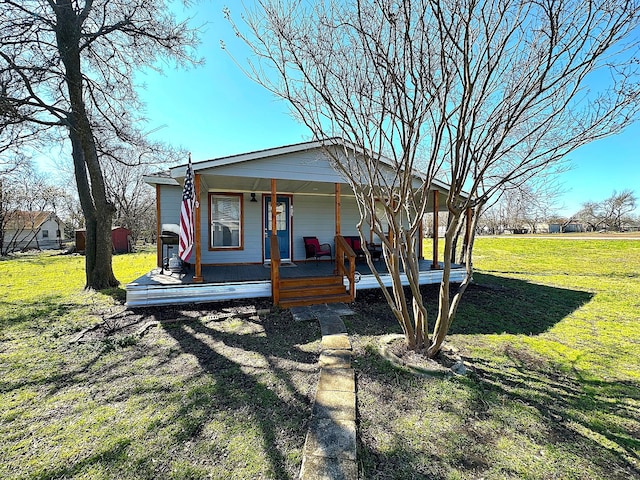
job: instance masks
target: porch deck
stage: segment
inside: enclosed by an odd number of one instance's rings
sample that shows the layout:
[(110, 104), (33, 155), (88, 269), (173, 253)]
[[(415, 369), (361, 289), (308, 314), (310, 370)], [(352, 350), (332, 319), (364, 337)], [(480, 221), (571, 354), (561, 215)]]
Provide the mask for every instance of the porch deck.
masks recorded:
[[(163, 272), (158, 268), (126, 285), (126, 304), (130, 307), (136, 307), (214, 302), (235, 299), (244, 299), (266, 297), (271, 297), (270, 267), (261, 265), (229, 265), (225, 266), (202, 266), (202, 274), (205, 280), (203, 283), (193, 283), (193, 270), (185, 274)], [(334, 275), (335, 262), (331, 261), (296, 262), (293, 266), (280, 265), (280, 278), (322, 277)], [(356, 285), (356, 291), (365, 289), (380, 288), (366, 261), (357, 261), (355, 270), (360, 273), (361, 279)], [(420, 284), (429, 284), (440, 283), (442, 279), (442, 270), (431, 270), (431, 260), (420, 260)], [(455, 283), (463, 281), (466, 273), (463, 265), (454, 265), (451, 274), (451, 282)], [(386, 286), (391, 286), (391, 279), (387, 272), (385, 263), (380, 260), (375, 264)], [(407, 284), (403, 274), (403, 283)]]

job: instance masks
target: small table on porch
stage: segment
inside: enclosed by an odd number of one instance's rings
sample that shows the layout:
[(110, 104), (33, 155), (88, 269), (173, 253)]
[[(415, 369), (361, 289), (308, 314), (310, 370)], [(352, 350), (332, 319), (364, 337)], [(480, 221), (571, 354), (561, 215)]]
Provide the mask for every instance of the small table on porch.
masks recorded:
[(367, 248), (369, 251), (373, 260), (377, 260), (376, 261), (380, 259), (382, 254), (382, 245), (380, 244), (368, 243)]

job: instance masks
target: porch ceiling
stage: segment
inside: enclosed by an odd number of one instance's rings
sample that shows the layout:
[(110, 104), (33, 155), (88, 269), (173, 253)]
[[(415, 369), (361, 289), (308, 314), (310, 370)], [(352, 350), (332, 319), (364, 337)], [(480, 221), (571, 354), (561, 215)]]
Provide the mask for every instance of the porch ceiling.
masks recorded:
[[(256, 178), (232, 176), (208, 175), (202, 175), (206, 187), (218, 191), (224, 191), (271, 192), (271, 180), (263, 178)], [(277, 181), (277, 192), (282, 193), (315, 194), (324, 195), (333, 195), (335, 191), (335, 186), (333, 183), (291, 180), (283, 180), (281, 179)], [(348, 185), (343, 184), (341, 188), (343, 195), (349, 195), (353, 193)]]
[[(234, 176), (214, 175), (209, 175), (203, 174), (201, 177), (203, 181), (202, 185), (202, 189), (219, 192), (244, 192), (267, 193), (271, 192), (271, 179)], [(333, 196), (335, 193), (335, 184), (326, 182), (292, 180), (286, 179), (277, 179), (277, 189), (278, 193), (283, 193), (317, 195), (326, 195)], [(438, 211), (447, 211), (446, 200), (446, 194), (440, 194), (438, 201)], [(341, 195), (346, 197), (354, 195), (350, 185), (342, 183), (341, 186)], [(427, 211), (433, 211), (433, 199), (430, 194), (427, 204)]]

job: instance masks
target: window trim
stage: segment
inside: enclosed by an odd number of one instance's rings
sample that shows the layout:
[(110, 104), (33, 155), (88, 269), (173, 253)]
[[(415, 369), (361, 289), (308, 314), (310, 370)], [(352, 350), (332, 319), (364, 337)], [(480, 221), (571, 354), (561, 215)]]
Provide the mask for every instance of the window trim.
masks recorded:
[[(209, 212), (208, 225), (208, 251), (237, 251), (244, 250), (244, 193), (222, 192), (208, 192), (208, 208)], [(213, 197), (237, 197), (239, 204), (239, 211), (240, 215), (239, 222), (239, 246), (213, 246), (212, 243), (213, 239), (212, 230), (212, 225), (213, 221), (212, 214), (213, 211), (212, 206), (212, 201)]]

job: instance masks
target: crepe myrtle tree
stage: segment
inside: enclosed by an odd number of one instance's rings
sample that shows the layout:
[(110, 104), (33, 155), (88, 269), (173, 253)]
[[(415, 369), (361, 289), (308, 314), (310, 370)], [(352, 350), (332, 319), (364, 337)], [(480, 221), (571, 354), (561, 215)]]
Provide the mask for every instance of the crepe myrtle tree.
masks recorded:
[[(70, 145), (76, 185), (86, 227), (86, 288), (100, 289), (118, 285), (112, 269), (111, 228), (115, 207), (107, 192), (101, 161), (102, 147), (115, 137), (125, 144), (143, 141), (143, 137), (136, 126), (144, 123), (138, 114), (142, 108), (134, 87), (134, 71), (146, 67), (155, 68), (159, 60), (171, 61), (183, 66), (194, 63), (193, 48), (197, 42), (197, 32), (175, 19), (166, 0), (0, 0), (0, 85), (2, 92), (0, 107), (0, 135), (10, 134), (24, 140), (44, 134), (65, 136)], [(10, 144), (3, 138), (0, 145)]]
[[(472, 0), (388, 0), (307, 2), (257, 0), (255, 7), (242, 13), (242, 21), (236, 22), (228, 9), (224, 11), (236, 33), (253, 51), (245, 63), (231, 56), (252, 78), (289, 104), (294, 116), (309, 127), (315, 139), (339, 137), (347, 147), (340, 155), (330, 143), (325, 150), (354, 190), (361, 213), (360, 227), (369, 226), (383, 241), (384, 258), (394, 283), (391, 294), (382, 289), (404, 332), (408, 346), (432, 357), (439, 352), (464, 292), (472, 278), (472, 258), (475, 223), (485, 204), (506, 185), (515, 186), (543, 171), (553, 170), (568, 152), (585, 143), (620, 131), (638, 116), (638, 36), (632, 35), (639, 21), (638, 1)], [(435, 178), (451, 185), (445, 200), (450, 217), (444, 240), (444, 264), (437, 317), (430, 321), (418, 285), (418, 260), (415, 247), (419, 240), (419, 225)], [(467, 277), (454, 292), (449, 292), (453, 240), (465, 223), (465, 210), (472, 209), (471, 237), (465, 253)], [(405, 296), (399, 274), (401, 266), (409, 279), (411, 296)], [(387, 175), (381, 166), (388, 158), (395, 173)], [(381, 280), (368, 255), (371, 270)]]

